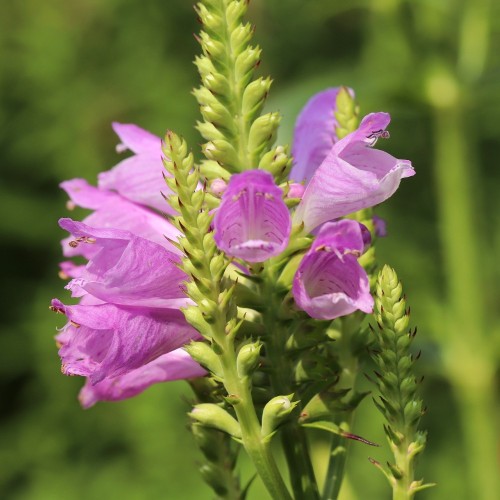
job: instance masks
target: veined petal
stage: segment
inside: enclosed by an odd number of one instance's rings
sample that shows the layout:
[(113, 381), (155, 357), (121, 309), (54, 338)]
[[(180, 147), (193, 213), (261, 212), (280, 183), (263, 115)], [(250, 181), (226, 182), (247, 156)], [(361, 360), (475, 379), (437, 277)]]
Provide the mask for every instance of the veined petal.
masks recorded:
[(311, 248), (302, 259), (294, 279), (293, 288), (293, 293), (297, 306), (314, 318), (323, 320), (332, 319), (349, 314), (358, 309), (368, 313), (373, 310), (373, 299), (370, 294), (369, 281), (366, 273), (357, 260), (364, 248), (363, 232), (360, 224), (351, 220), (344, 220), (323, 225)]
[(97, 250), (80, 276), (69, 283), (66, 288), (73, 290), (73, 297), (88, 293), (102, 300), (115, 304), (138, 306), (178, 308), (186, 305), (190, 302), (185, 295), (182, 284), (187, 278), (186, 274), (179, 268), (180, 258), (154, 242), (138, 237), (127, 231), (112, 229), (94, 228), (70, 219), (60, 219), (60, 226), (72, 234), (74, 245), (94, 245)]
[(277, 187), (271, 174), (261, 170), (249, 170), (239, 174), (233, 175), (230, 180), (214, 219), (215, 241), (218, 247), (228, 255), (246, 260), (250, 262), (262, 262), (282, 252), (287, 247), (291, 226), (291, 219), (287, 208), (282, 198), (282, 190)]
[(89, 377), (91, 383), (95, 384), (105, 379), (120, 376), (147, 364), (162, 355), (181, 347), (191, 340), (199, 338), (199, 333), (186, 322), (183, 314), (180, 310), (151, 308), (118, 306), (111, 304), (66, 306), (55, 298), (52, 302), (52, 307), (64, 313), (70, 321), (67, 326), (68, 331), (58, 339), (62, 344), (59, 352), (63, 365), (63, 372), (70, 375), (80, 375)]
[(315, 173), (307, 187), (293, 218), (296, 224), (304, 223), (306, 230), (310, 231), (322, 223), (380, 203), (390, 197), (397, 189), (402, 178), (411, 176), (415, 173), (409, 161), (397, 159), (383, 151), (371, 149), (377, 139), (386, 135), (385, 129), (391, 117), (385, 113), (376, 113), (366, 116), (357, 130), (336, 143)]
[(163, 212), (171, 214), (175, 214), (175, 212), (162, 195), (162, 192), (169, 195), (170, 191), (165, 182), (163, 175), (165, 171), (162, 160), (162, 152), (160, 146), (157, 151), (142, 153), (127, 158), (119, 163), (110, 170), (103, 172), (98, 175), (98, 184), (99, 188), (113, 190), (117, 192), (122, 196), (136, 203), (154, 208)]
[[(74, 179), (61, 183), (61, 187), (67, 192), (72, 202), (78, 206), (95, 210), (92, 214), (85, 218), (84, 222), (90, 226), (102, 228), (111, 228), (129, 231), (136, 235), (158, 243), (173, 253), (180, 254), (180, 252), (169, 240), (177, 240), (181, 233), (164, 217), (144, 207), (131, 202), (114, 192), (100, 189), (90, 185), (83, 179)], [(69, 244), (72, 238), (68, 238), (62, 241), (64, 256), (82, 255), (88, 259), (94, 255), (96, 249), (89, 245), (79, 245), (73, 248)]]
[(88, 380), (80, 392), (79, 399), (84, 408), (88, 408), (100, 401), (115, 401), (130, 398), (141, 393), (150, 386), (156, 383), (201, 377), (208, 373), (190, 357), (184, 349), (177, 349), (155, 359), (149, 363), (142, 366), (123, 375), (112, 378), (106, 378), (93, 386)]
[[(294, 161), (290, 176), (292, 180), (299, 182), (305, 181), (306, 185), (338, 139), (336, 133), (337, 121), (334, 114), (336, 107), (336, 101), (338, 93), (341, 87), (327, 89), (314, 95), (306, 104), (297, 118), (294, 133), (292, 153)], [(349, 94), (354, 95), (352, 90), (348, 88)]]

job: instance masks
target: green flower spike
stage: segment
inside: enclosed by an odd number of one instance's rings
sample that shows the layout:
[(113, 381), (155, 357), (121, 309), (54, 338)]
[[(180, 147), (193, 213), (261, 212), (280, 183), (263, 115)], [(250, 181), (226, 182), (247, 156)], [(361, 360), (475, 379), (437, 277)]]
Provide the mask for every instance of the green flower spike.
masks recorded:
[(289, 168), (289, 159), (281, 160), (282, 149), (276, 148), (272, 155), (273, 160), (264, 157), (274, 142), (280, 119), (279, 113), (269, 113), (260, 115), (272, 83), (270, 78), (259, 78), (252, 81), (254, 72), (260, 61), (261, 51), (259, 47), (250, 45), (254, 27), (242, 21), (247, 10), (248, 0), (205, 0), (197, 4), (196, 11), (203, 28), (198, 38), (203, 54), (194, 59), (203, 84), (192, 92), (200, 105), (203, 122), (198, 123), (197, 128), (207, 142), (203, 147), (203, 152), (207, 159), (201, 166), (202, 173), (209, 180), (216, 178), (228, 179), (228, 173), (234, 173), (249, 169), (262, 168), (281, 175), (284, 169)]
[(372, 328), (375, 338), (373, 358), (378, 367), (376, 383), (380, 393), (380, 400), (374, 402), (387, 422), (384, 429), (395, 460), (395, 464), (388, 464), (388, 469), (384, 469), (378, 462), (372, 461), (386, 476), (393, 489), (393, 500), (410, 500), (417, 492), (434, 485), (424, 484), (422, 480), (414, 480), (415, 459), (425, 448), (426, 434), (418, 430), (420, 419), (424, 412), (423, 404), (417, 393), (418, 383), (413, 368), (416, 359), (410, 353), (410, 347), (417, 330), (408, 331), (409, 315), (402, 292), (402, 287), (394, 270), (386, 265), (378, 274), (375, 302), (375, 316), (378, 327)]

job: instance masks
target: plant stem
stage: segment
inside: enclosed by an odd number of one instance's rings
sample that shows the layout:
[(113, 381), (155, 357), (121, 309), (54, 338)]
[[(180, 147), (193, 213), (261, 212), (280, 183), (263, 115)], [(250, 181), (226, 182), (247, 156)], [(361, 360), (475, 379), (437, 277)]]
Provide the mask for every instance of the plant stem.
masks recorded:
[[(269, 304), (264, 313), (266, 328), (269, 333), (265, 340), (267, 357), (272, 368), (271, 377), (271, 384), (275, 395), (287, 395), (293, 392), (292, 388), (293, 372), (291, 364), (284, 349), (287, 340), (288, 332), (281, 327), (279, 319), (276, 314), (280, 307), (279, 300), (279, 295), (275, 289), (275, 281), (272, 273), (268, 272), (265, 281), (265, 285), (263, 292), (265, 298), (264, 303)], [(320, 497), (311, 460), (307, 439), (304, 429), (300, 427), (295, 419), (286, 423), (280, 430), (283, 448), (289, 471), (290, 481), (296, 500), (316, 500)]]
[(230, 338), (226, 338), (226, 343), (223, 353), (220, 357), (224, 374), (224, 384), (229, 395), (237, 395), (240, 401), (234, 406), (237, 417), (241, 427), (243, 444), (265, 486), (273, 499), (280, 500), (292, 500), (290, 495), (278, 469), (270, 450), (269, 444), (262, 441), (261, 426), (254, 407), (249, 385), (238, 376), (236, 369), (236, 358), (233, 343)]
[[(329, 463), (322, 495), (322, 500), (337, 500), (344, 476), (349, 444), (348, 440), (340, 436), (336, 435), (332, 439)], [(356, 316), (351, 319), (352, 323), (347, 323), (347, 319), (343, 320), (341, 337), (338, 341), (339, 351), (339, 361), (342, 368), (342, 373), (337, 387), (354, 389), (358, 372), (358, 357), (353, 354), (350, 339), (352, 330), (356, 328), (355, 322), (359, 328), (359, 321)], [(354, 416), (354, 409), (345, 413), (342, 418), (337, 419), (338, 425), (347, 432), (351, 432)]]

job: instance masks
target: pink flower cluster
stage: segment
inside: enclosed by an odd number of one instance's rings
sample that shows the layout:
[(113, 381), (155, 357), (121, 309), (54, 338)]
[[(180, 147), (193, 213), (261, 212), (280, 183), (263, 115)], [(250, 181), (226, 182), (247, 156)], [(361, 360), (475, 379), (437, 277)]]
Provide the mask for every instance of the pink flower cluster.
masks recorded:
[[(57, 299), (52, 300), (52, 309), (67, 316), (68, 322), (57, 337), (64, 374), (85, 376), (87, 380), (80, 394), (81, 405), (88, 407), (100, 400), (117, 400), (135, 396), (153, 383), (202, 376), (206, 373), (181, 347), (200, 336), (186, 321), (180, 308), (189, 304), (183, 284), (187, 277), (179, 268), (180, 252), (171, 242), (179, 238), (179, 232), (161, 212), (174, 213), (161, 194), (166, 191), (160, 139), (136, 126), (114, 123), (113, 128), (122, 141), (117, 151), (131, 150), (134, 154), (100, 176), (97, 188), (80, 179), (63, 182), (61, 186), (70, 197), (70, 204), (92, 210), (82, 223), (65, 218), (58, 223), (71, 235), (62, 242), (64, 256), (85, 258), (82, 265), (67, 260), (61, 264), (62, 273), (71, 279), (66, 287), (79, 302), (75, 305), (66, 305)], [(367, 229), (355, 221), (341, 218), (352, 212), (381, 203), (395, 192), (402, 178), (415, 175), (411, 163), (372, 148), (379, 137), (387, 137), (388, 113), (376, 113), (365, 116), (357, 130), (340, 140), (335, 135), (334, 103), (339, 89), (328, 89), (312, 98), (299, 116), (295, 131), (291, 194), (302, 199), (292, 215), (286, 207), (282, 191), (268, 172), (253, 169), (232, 176), (228, 184), (221, 186), (222, 200), (213, 220), (216, 245), (229, 256), (248, 262), (262, 262), (281, 253), (287, 247), (293, 223), (316, 233), (314, 242), (300, 263), (294, 279), (292, 291), (298, 307), (316, 319), (332, 319), (359, 310), (369, 313), (373, 306), (367, 275), (357, 260), (367, 245)]]

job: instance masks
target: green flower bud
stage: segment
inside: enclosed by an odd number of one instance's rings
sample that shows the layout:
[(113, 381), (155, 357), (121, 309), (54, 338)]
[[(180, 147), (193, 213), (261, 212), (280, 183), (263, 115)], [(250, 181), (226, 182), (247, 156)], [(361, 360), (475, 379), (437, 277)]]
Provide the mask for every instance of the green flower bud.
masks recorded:
[(214, 491), (219, 497), (226, 497), (228, 491), (227, 487), (226, 482), (225, 472), (223, 468), (215, 463), (207, 463), (202, 465), (199, 469), (201, 475), (203, 479)]
[(253, 123), (250, 129), (248, 143), (248, 147), (249, 151), (256, 151), (258, 155), (264, 150), (269, 143), (272, 143), (281, 119), (279, 113), (274, 112), (272, 113), (268, 113), (256, 119)]
[(212, 348), (205, 342), (199, 342), (193, 341), (190, 343), (183, 347), (193, 359), (204, 367), (217, 377), (222, 379), (223, 372), (219, 358), (214, 352)]
[(264, 104), (267, 95), (270, 89), (272, 82), (271, 78), (262, 79), (264, 78), (260, 78), (250, 83), (244, 91), (242, 102), (242, 114), (247, 119), (252, 118), (260, 112)]
[(261, 435), (264, 440), (270, 440), (280, 425), (282, 425), (298, 404), (298, 402), (292, 402), (293, 394), (286, 396), (277, 396), (270, 400), (265, 406), (263, 411)]
[(216, 404), (208, 403), (203, 403), (195, 406), (192, 411), (188, 414), (191, 418), (203, 425), (220, 430), (236, 438), (241, 438), (241, 430), (240, 425), (235, 418), (231, 416), (228, 412)]
[(237, 358), (237, 370), (239, 377), (243, 378), (251, 376), (252, 374), (258, 366), (260, 361), (260, 351), (263, 344), (259, 342), (255, 342), (242, 346), (238, 353)]
[(237, 58), (235, 64), (235, 78), (243, 89), (248, 83), (248, 81), (251, 77), (252, 70), (253, 70), (260, 60), (261, 53), (261, 49), (258, 47), (247, 47)]

